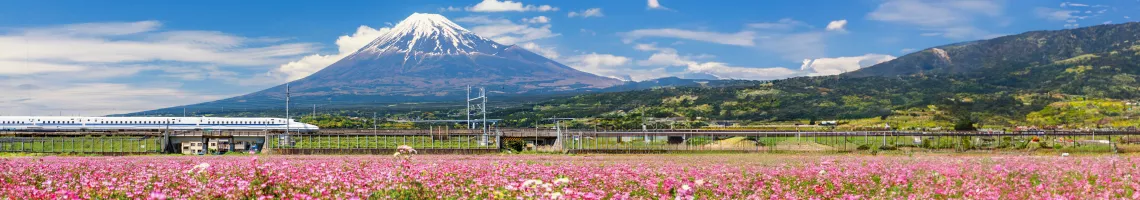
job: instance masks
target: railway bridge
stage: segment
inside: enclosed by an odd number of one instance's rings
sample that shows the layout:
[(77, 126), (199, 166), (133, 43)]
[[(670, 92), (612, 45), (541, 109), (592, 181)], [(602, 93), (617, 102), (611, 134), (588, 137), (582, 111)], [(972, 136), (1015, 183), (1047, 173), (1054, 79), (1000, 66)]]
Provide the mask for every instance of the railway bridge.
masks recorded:
[(356, 129), (325, 129), (315, 133), (289, 133), (268, 131), (172, 131), (92, 132), (28, 132), (0, 131), (0, 151), (7, 152), (112, 154), (110, 155), (169, 153), (202, 154), (254, 150), (283, 154), (389, 154), (401, 145), (411, 146), (423, 153), (458, 154), (495, 153), (505, 150), (516, 150), (520, 144), (525, 150), (555, 151), (579, 153), (649, 153), (691, 151), (756, 152), (800, 151), (851, 151), (863, 148), (904, 147), (961, 151), (1025, 146), (1031, 142), (1044, 146), (1101, 145), (1115, 148), (1115, 144), (1140, 142), (1140, 131), (1030, 131), (1008, 132), (932, 132), (910, 131), (802, 131), (696, 130), (623, 130), (615, 131), (531, 129), (523, 128), (493, 129), (486, 134), (481, 130), (432, 128), (411, 130)]

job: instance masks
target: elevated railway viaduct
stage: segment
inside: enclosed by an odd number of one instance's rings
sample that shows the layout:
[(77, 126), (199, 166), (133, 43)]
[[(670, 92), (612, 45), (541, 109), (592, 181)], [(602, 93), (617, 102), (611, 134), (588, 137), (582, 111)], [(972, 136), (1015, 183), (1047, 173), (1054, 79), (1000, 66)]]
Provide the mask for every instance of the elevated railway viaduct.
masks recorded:
[[(115, 132), (54, 132), (0, 131), (0, 151), (7, 152), (121, 154), (179, 153), (185, 150), (184, 143), (198, 142), (203, 146), (215, 141), (250, 144), (269, 152), (288, 154), (389, 154), (399, 145), (410, 145), (425, 153), (494, 153), (507, 148), (503, 145), (514, 141), (525, 143), (528, 148), (570, 152), (615, 153), (648, 153), (674, 151), (713, 151), (717, 150), (755, 152), (776, 151), (788, 141), (807, 141), (829, 146), (825, 150), (849, 150), (864, 145), (897, 146), (930, 146), (930, 141), (944, 141), (948, 138), (956, 138), (955, 149), (963, 148), (964, 143), (971, 143), (971, 149), (979, 143), (1000, 143), (1004, 140), (1019, 142), (1042, 140), (1046, 142), (1070, 142), (1089, 141), (1113, 144), (1121, 142), (1140, 142), (1140, 131), (1028, 131), (1006, 132), (933, 132), (911, 131), (802, 131), (696, 130), (623, 130), (611, 131), (532, 129), (522, 128), (494, 129), (485, 134), (482, 130), (434, 129), (418, 130), (344, 129), (323, 129), (315, 133), (286, 133), (282, 131), (232, 131), (212, 130), (190, 131), (166, 131), (162, 130)], [(733, 138), (746, 141), (724, 142)], [(221, 151), (228, 150), (222, 147), (215, 147)]]

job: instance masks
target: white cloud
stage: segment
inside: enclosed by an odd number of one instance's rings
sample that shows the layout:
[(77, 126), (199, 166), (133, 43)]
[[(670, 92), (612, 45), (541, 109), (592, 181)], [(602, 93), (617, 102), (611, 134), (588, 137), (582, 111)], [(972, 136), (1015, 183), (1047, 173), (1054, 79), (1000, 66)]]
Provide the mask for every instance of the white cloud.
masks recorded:
[(767, 22), (755, 23), (747, 24), (746, 27), (754, 29), (758, 29), (780, 31), (789, 31), (801, 27), (813, 27), (806, 23), (789, 18), (784, 18), (774, 22)]
[(587, 54), (575, 55), (559, 61), (578, 70), (602, 76), (622, 77), (630, 74), (627, 73), (622, 73), (629, 69), (621, 67), (631, 63), (631, 59), (627, 57), (619, 56), (608, 54), (589, 53)]
[(466, 10), (474, 12), (513, 12), (536, 11), (540, 12), (553, 11), (557, 11), (559, 8), (548, 5), (526, 5), (521, 2), (516, 2), (508, 0), (503, 1), (495, 0), (485, 0), (473, 6), (467, 7), (466, 6)]
[(518, 44), (518, 46), (528, 50), (535, 53), (551, 59), (556, 59), (560, 58), (560, 54), (552, 47), (544, 47), (532, 42), (528, 42), (526, 43)]
[(826, 44), (825, 38), (827, 34), (823, 32), (802, 32), (800, 33), (778, 34), (773, 34), (758, 40), (759, 47), (767, 51), (778, 53), (783, 59), (795, 61), (807, 58), (813, 58), (825, 56)]
[(441, 12), (457, 11), (461, 11), (464, 9), (459, 7), (447, 6), (449, 7), (441, 8), (440, 9)]
[(499, 18), (493, 19), (485, 15), (479, 15), (475, 16), (470, 16), (457, 18), (452, 21), (459, 22), (461, 22), (477, 24), (493, 24), (506, 23), (510, 23), (510, 20)]
[(5, 114), (46, 115), (62, 111), (67, 114), (99, 115), (132, 112), (182, 104), (214, 100), (231, 95), (216, 91), (192, 92), (196, 86), (183, 87), (180, 83), (169, 84), (169, 79), (206, 82), (216, 80), (222, 84), (249, 85), (265, 85), (277, 83), (279, 79), (269, 79), (239, 72), (264, 70), (317, 50), (318, 45), (309, 43), (283, 43), (281, 38), (244, 37), (217, 31), (195, 30), (163, 30), (162, 23), (155, 21), (103, 22), (59, 25), (39, 27), (15, 28), (0, 34), (0, 68), (0, 95), (0, 111)]
[(1090, 5), (1078, 3), (1066, 2), (1064, 2), (1060, 4), (1060, 7), (1087, 7)]
[(712, 75), (722, 79), (753, 80), (768, 80), (784, 78), (800, 75), (802, 73), (796, 70), (780, 67), (746, 67), (730, 66), (724, 63), (714, 62), (705, 62), (703, 63), (696, 63), (690, 64), (688, 69), (690, 72), (701, 73)]
[[(142, 39), (111, 39), (119, 36), (97, 37), (71, 37), (55, 35), (0, 35), (0, 45), (7, 48), (0, 48), (0, 60), (49, 60), (57, 62), (78, 62), (101, 63), (161, 61), (213, 63), (235, 66), (262, 66), (284, 62), (292, 57), (316, 51), (316, 44), (298, 43), (281, 44), (259, 47), (244, 47), (248, 39), (235, 36), (227, 36), (238, 40), (231, 43), (221, 43), (215, 40), (219, 33), (201, 32), (184, 32), (175, 34), (148, 34)], [(194, 40), (204, 41), (206, 42), (194, 42)]]
[(24, 75), (59, 72), (74, 72), (87, 70), (88, 67), (79, 65), (59, 64), (52, 63), (32, 62), (9, 61), (5, 60), (0, 60), (0, 71), (0, 77), (7, 75)]
[[(1098, 12), (1098, 14), (1094, 14), (1090, 11), (1082, 12), (1078, 10), (1059, 9), (1039, 7), (1034, 10), (1036, 15), (1041, 18), (1053, 21), (1062, 21), (1066, 23), (1062, 27), (1069, 28), (1075, 28), (1080, 27), (1079, 21), (1087, 19), (1091, 17), (1097, 17), (1104, 12)], [(1081, 6), (1076, 6), (1063, 4), (1062, 7), (1083, 7)]]
[(826, 31), (845, 32), (847, 32), (845, 28), (846, 24), (847, 24), (847, 20), (837, 20), (835, 21), (831, 21), (826, 27)]
[(597, 35), (597, 33), (593, 31), (585, 29), (580, 29), (580, 32), (586, 34), (591, 34), (589, 35), (593, 36)]
[(547, 17), (543, 16), (536, 16), (538, 17), (529, 18), (525, 18), (521, 21), (528, 23), (538, 24), (545, 23), (549, 23), (550, 21), (551, 20)]
[(338, 54), (315, 54), (306, 56), (298, 60), (281, 65), (272, 72), (282, 74), (290, 81), (303, 78), (324, 68), (355, 52), (380, 36), (387, 33), (390, 29), (389, 27), (377, 29), (362, 25), (353, 34), (340, 36), (336, 41), (338, 48)]
[(601, 8), (592, 8), (582, 11), (577, 11), (579, 12), (572, 11), (568, 13), (568, 17), (580, 17), (584, 18), (595, 17), (601, 17), (605, 15), (602, 12)]
[(647, 5), (647, 9), (668, 9), (660, 4), (658, 1), (659, 0), (648, 0)]
[(24, 35), (33, 35), (70, 36), (110, 36), (135, 34), (154, 31), (161, 27), (161, 23), (157, 21), (150, 21), (126, 22), (105, 22), (89, 23), (71, 24), (46, 27), (40, 27), (28, 29), (24, 29)]
[(200, 94), (178, 90), (174, 87), (152, 86), (136, 86), (128, 84), (102, 83), (54, 83), (45, 81), (32, 84), (6, 85), (0, 85), (0, 93), (5, 93), (0, 98), (0, 115), (57, 115), (61, 114), (69, 116), (81, 115), (86, 116), (96, 116), (132, 112), (209, 101), (231, 96), (233, 94)]
[(753, 67), (737, 66), (721, 62), (707, 61), (715, 56), (705, 54), (689, 55), (680, 55), (676, 49), (658, 46), (654, 43), (635, 43), (632, 48), (641, 51), (654, 52), (650, 56), (642, 60), (634, 60), (627, 57), (606, 54), (588, 53), (569, 57), (560, 61), (579, 70), (603, 76), (613, 77), (624, 80), (640, 81), (666, 77), (701, 78), (732, 79), (761, 80), (767, 80), (806, 75), (811, 72), (779, 67)]
[(1003, 19), (1003, 6), (1000, 1), (978, 0), (939, 1), (935, 0), (887, 0), (882, 3), (872, 12), (867, 15), (867, 19), (885, 22), (917, 26), (922, 30), (935, 32), (944, 37), (959, 39), (970, 39), (981, 38), (992, 34), (975, 27), (972, 23), (978, 18), (984, 18), (991, 21)]
[(825, 39), (829, 34), (824, 30), (794, 31), (799, 27), (813, 27), (802, 22), (785, 18), (776, 22), (766, 23), (754, 23), (745, 25), (746, 29), (735, 33), (726, 33), (669, 28), (661, 29), (642, 29), (618, 34), (623, 37), (623, 42), (631, 43), (640, 39), (652, 37), (683, 39), (746, 47), (756, 47), (762, 50), (778, 53), (784, 58), (791, 61), (797, 61), (808, 58), (824, 57), (826, 44)]
[(856, 70), (895, 59), (896, 57), (890, 55), (872, 54), (866, 54), (861, 56), (827, 58), (809, 59), (805, 59), (801, 68), (802, 71), (809, 72), (811, 76), (819, 76), (839, 74)]
[(675, 38), (692, 40), (708, 42), (722, 44), (740, 46), (754, 46), (755, 32), (749, 31), (743, 31), (735, 33), (725, 33), (702, 31), (697, 31), (669, 28), (663, 29), (641, 29), (623, 33), (624, 40), (628, 43), (641, 38), (648, 37), (656, 37)]
[(1074, 17), (1072, 14), (1080, 11), (1067, 10), (1063, 10), (1048, 8), (1039, 7), (1034, 10), (1037, 16), (1045, 19), (1059, 21), (1069, 20)]
[[(649, 74), (653, 76), (645, 76), (656, 78), (672, 76), (681, 77), (697, 74), (710, 75), (722, 79), (734, 79), (765, 80), (790, 77), (803, 74), (796, 70), (780, 67), (747, 67), (731, 66), (725, 63), (699, 60), (713, 57), (710, 55), (679, 55), (676, 49), (659, 47), (654, 44), (635, 44), (634, 49), (642, 51), (649, 51), (656, 52), (644, 60), (635, 61), (638, 66), (646, 67), (636, 74), (644, 75)], [(667, 70), (671, 67), (681, 67), (681, 70)], [(644, 80), (635, 78), (637, 80)]]
[(467, 17), (456, 19), (457, 22), (466, 22), (475, 24), (476, 25), (468, 29), (476, 34), (490, 39), (496, 42), (509, 45), (523, 43), (548, 38), (555, 37), (561, 35), (551, 31), (552, 24), (532, 24), (535, 26), (524, 24), (517, 24), (509, 20), (503, 19), (492, 19), (486, 16), (475, 16), (473, 17)]

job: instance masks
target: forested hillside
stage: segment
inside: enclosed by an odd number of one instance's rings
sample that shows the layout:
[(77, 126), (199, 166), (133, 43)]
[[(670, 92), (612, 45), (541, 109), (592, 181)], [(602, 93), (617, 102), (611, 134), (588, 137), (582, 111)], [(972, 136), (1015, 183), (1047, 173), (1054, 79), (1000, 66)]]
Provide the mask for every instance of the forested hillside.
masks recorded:
[[(930, 120), (953, 124), (962, 129), (971, 129), (979, 124), (1002, 126), (1023, 125), (1089, 127), (1098, 124), (1121, 126), (1135, 126), (1135, 119), (1125, 112), (1093, 112), (1077, 121), (1052, 119), (1072, 116), (1070, 112), (1085, 112), (1093, 107), (1058, 107), (1058, 102), (1080, 102), (1084, 101), (1111, 102), (1125, 110), (1132, 109), (1133, 102), (1140, 97), (1140, 84), (1136, 80), (1140, 72), (1140, 22), (1055, 31), (1038, 31), (923, 50), (885, 63), (847, 74), (833, 76), (793, 78), (733, 87), (698, 87), (664, 88), (626, 92), (581, 95), (571, 98), (559, 99), (497, 113), (510, 125), (527, 126), (549, 117), (568, 117), (591, 118), (586, 122), (599, 124), (605, 121), (642, 120), (646, 117), (683, 119), (692, 121), (733, 120), (749, 122), (847, 120), (874, 118), (889, 119), (893, 116), (926, 116)], [(604, 122), (620, 128), (639, 128), (641, 123)]]

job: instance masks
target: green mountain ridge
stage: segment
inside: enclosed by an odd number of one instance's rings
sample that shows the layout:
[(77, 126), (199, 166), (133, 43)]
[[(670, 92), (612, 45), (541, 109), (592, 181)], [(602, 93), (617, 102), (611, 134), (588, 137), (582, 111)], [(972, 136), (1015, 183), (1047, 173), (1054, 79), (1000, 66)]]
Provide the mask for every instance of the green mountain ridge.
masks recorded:
[[(1095, 100), (1099, 101), (1128, 102), (1140, 98), (1140, 84), (1136, 81), (1140, 69), (1140, 22), (1053, 31), (1036, 31), (984, 40), (934, 47), (870, 67), (840, 75), (816, 77), (799, 77), (741, 86), (661, 88), (637, 91), (579, 95), (572, 98), (558, 99), (497, 113), (508, 125), (529, 126), (546, 117), (570, 117), (591, 118), (593, 124), (608, 124), (613, 128), (640, 128), (640, 123), (619, 121), (642, 120), (646, 117), (697, 120), (733, 120), (758, 123), (785, 121), (845, 120), (875, 118), (886, 119), (900, 115), (930, 115), (930, 120), (958, 124), (967, 130), (977, 124), (1005, 126), (1028, 125), (1060, 125), (1049, 119), (1051, 113), (1061, 116), (1064, 112), (1042, 112), (1050, 105), (1058, 102)], [(1132, 114), (1116, 112), (1107, 114), (1081, 115), (1086, 117), (1130, 120)], [(1031, 121), (1026, 116), (1036, 112)], [(1089, 119), (1069, 121), (1101, 121)], [(1073, 125), (1088, 126), (1088, 122)]]
[(934, 47), (906, 55), (890, 61), (844, 74), (846, 76), (859, 77), (909, 75), (925, 73), (966, 73), (993, 68), (1001, 68), (1013, 65), (1042, 65), (1086, 54), (1103, 53), (1127, 48), (1140, 40), (1140, 21), (1130, 23), (1102, 25), (1073, 29), (1046, 31), (1033, 31), (1015, 35), (1009, 35), (991, 39), (959, 43)]

